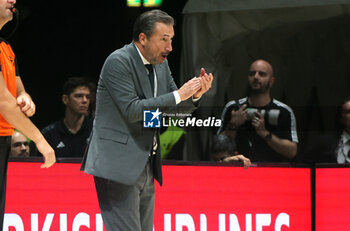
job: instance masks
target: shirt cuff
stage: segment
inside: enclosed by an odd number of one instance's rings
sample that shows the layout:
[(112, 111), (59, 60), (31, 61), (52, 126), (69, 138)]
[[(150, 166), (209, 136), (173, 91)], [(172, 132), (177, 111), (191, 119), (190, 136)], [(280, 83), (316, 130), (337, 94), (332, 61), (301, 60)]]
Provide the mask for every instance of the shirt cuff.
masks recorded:
[(178, 92), (179, 91), (173, 91), (173, 94), (175, 98), (176, 104), (179, 104), (181, 102), (181, 98)]
[(192, 102), (194, 103), (200, 100), (201, 98), (201, 97), (194, 99), (192, 95)]

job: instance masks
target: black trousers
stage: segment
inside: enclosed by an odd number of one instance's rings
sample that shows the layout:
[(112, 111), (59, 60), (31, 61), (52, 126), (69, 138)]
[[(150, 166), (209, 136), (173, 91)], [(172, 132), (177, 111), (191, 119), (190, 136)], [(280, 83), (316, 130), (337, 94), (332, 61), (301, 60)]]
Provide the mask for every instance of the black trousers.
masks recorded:
[(9, 153), (10, 147), (10, 143), (11, 137), (9, 136), (0, 136), (0, 230), (4, 229), (3, 228), (3, 225), (5, 209), (6, 190), (6, 186), (7, 170)]
[(107, 231), (153, 231), (154, 204), (155, 199), (154, 195), (155, 191), (154, 182), (154, 178), (149, 160), (144, 170), (134, 185), (127, 185), (116, 182), (95, 176), (95, 184), (99, 202), (102, 217)]

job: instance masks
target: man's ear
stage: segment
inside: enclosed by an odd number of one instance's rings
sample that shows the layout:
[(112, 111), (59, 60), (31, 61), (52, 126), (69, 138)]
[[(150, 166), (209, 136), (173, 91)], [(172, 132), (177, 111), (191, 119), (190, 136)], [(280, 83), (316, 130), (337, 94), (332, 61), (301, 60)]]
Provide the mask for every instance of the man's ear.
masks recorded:
[(139, 42), (140, 42), (142, 46), (144, 46), (147, 40), (147, 38), (146, 34), (142, 33), (140, 33), (139, 36)]
[(270, 87), (272, 87), (273, 86), (275, 81), (275, 77), (271, 77), (270, 83)]
[(69, 99), (68, 96), (69, 95), (63, 94), (62, 97), (62, 101), (65, 106), (67, 104)]

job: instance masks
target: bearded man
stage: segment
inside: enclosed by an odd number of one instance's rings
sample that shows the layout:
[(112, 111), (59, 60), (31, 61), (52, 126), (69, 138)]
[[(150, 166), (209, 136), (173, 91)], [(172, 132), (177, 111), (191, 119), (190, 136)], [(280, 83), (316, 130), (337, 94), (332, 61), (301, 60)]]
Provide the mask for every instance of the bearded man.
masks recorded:
[(231, 137), (236, 142), (237, 152), (243, 154), (253, 162), (284, 162), (289, 161), (295, 157), (297, 153), (297, 146), (298, 140), (296, 128), (296, 122), (294, 114), (291, 108), (285, 104), (271, 97), (270, 92), (275, 80), (272, 66), (269, 62), (260, 59), (253, 62), (249, 68), (248, 79), (248, 96), (237, 101), (233, 100), (227, 103), (222, 113), (221, 118), (223, 122), (217, 134), (224, 134)]

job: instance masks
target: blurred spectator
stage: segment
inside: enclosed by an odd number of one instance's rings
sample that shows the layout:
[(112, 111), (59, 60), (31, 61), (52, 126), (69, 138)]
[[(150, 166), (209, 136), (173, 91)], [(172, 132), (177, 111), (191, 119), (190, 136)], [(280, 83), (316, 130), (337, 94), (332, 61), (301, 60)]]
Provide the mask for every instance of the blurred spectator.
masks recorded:
[(10, 156), (13, 157), (29, 157), (30, 155), (30, 151), (29, 142), (27, 138), (20, 132), (15, 130), (11, 138), (11, 143)]
[(214, 136), (213, 141), (211, 154), (211, 158), (213, 161), (226, 162), (235, 162), (239, 161), (243, 162), (244, 166), (246, 170), (251, 164), (250, 160), (242, 155), (239, 155), (238, 152), (235, 152), (236, 147), (234, 142), (231, 137), (221, 134), (219, 134)]
[(236, 150), (236, 146), (234, 140), (233, 142), (232, 138), (226, 135), (220, 134), (213, 136), (212, 148), (211, 155), (211, 159), (215, 161), (223, 161), (225, 158), (230, 156), (233, 155)]
[(86, 116), (89, 108), (91, 92), (90, 87), (90, 82), (86, 79), (82, 77), (71, 77), (63, 84), (62, 101), (65, 106), (65, 114), (64, 118), (54, 123), (49, 125), (42, 130), (43, 135), (54, 149), (56, 153), (56, 157), (83, 157), (92, 128), (92, 120)]
[(282, 162), (293, 159), (296, 155), (298, 138), (297, 137), (295, 116), (291, 108), (270, 96), (270, 91), (274, 83), (275, 79), (271, 64), (264, 60), (257, 60), (251, 64), (248, 74), (248, 97), (235, 101), (233, 100), (227, 103), (222, 113), (221, 118), (223, 122), (218, 132), (232, 137), (236, 143), (238, 152), (243, 154), (254, 162)]
[(346, 98), (342, 103), (337, 109), (337, 122), (338, 127), (337, 131), (332, 132), (328, 134), (320, 136), (316, 141), (311, 144), (309, 148), (308, 147), (305, 154), (306, 158), (306, 162), (321, 163), (337, 163), (341, 164), (346, 163), (350, 163), (350, 98)]

